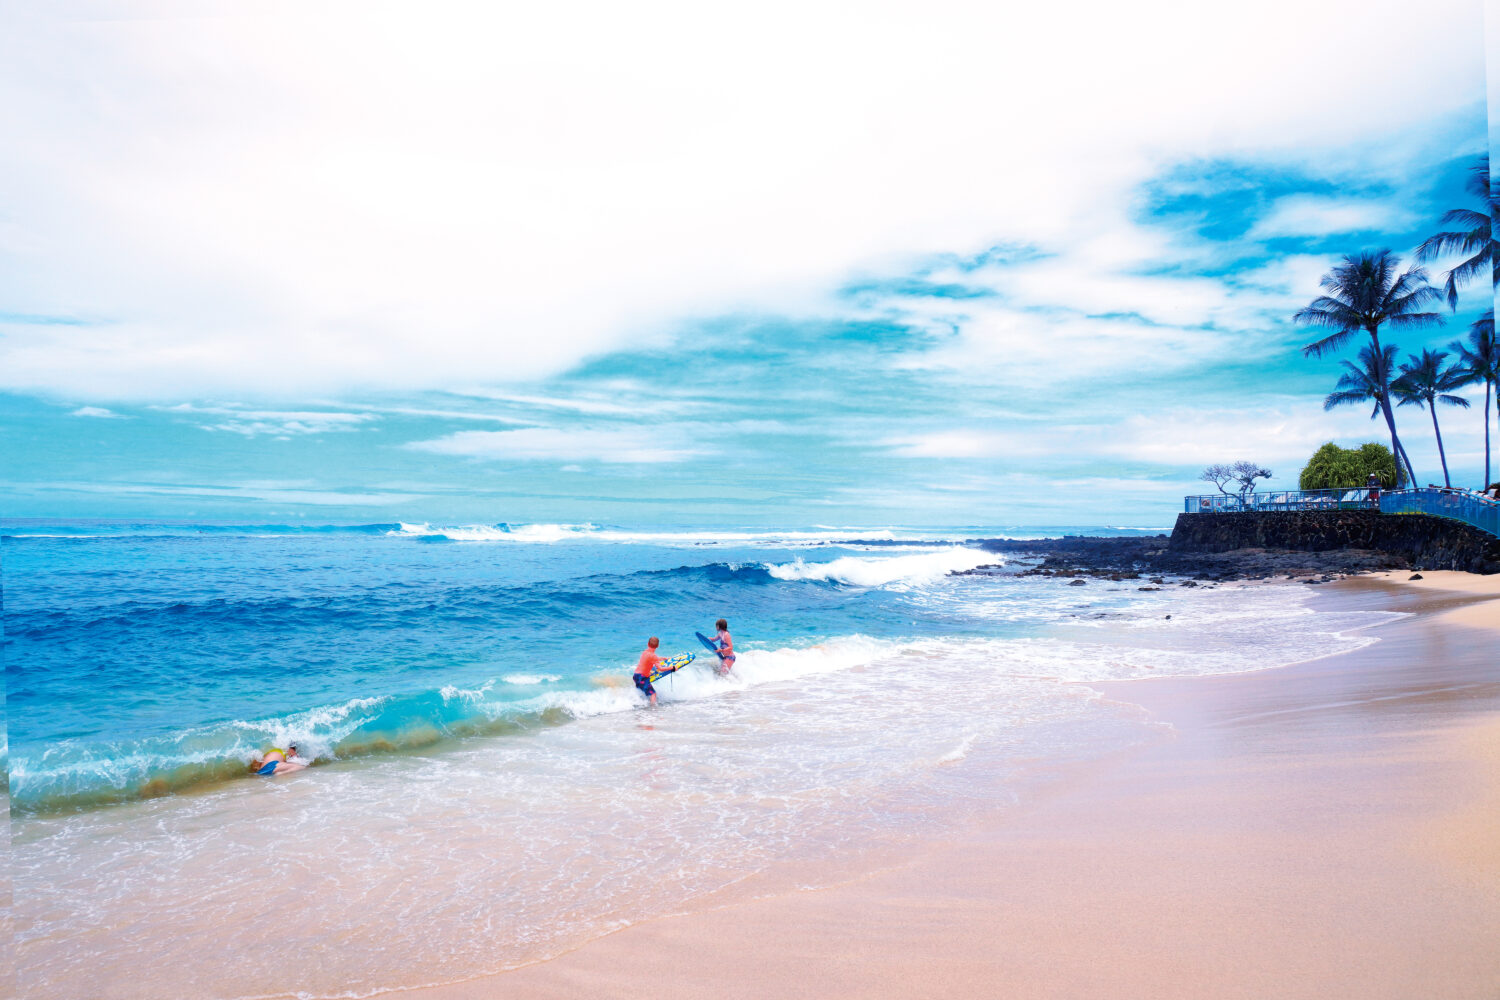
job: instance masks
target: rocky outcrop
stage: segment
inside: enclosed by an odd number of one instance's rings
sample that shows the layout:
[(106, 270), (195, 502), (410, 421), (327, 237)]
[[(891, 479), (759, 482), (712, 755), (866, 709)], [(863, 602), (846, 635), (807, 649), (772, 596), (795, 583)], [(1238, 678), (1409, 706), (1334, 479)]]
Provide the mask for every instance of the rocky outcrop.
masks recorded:
[(1385, 514), (1371, 510), (1179, 514), (1172, 536), (1100, 538), (1074, 537), (1017, 541), (1001, 539), (982, 540), (988, 550), (1039, 560), (1024, 572), (1033, 575), (1089, 577), (1120, 581), (1162, 574), (1204, 580), (1256, 579), (1285, 576), (1319, 583), (1337, 576), (1379, 570), (1414, 569), (1447, 569), (1481, 573), (1500, 573), (1500, 540), (1466, 524), (1425, 514)]
[(1391, 514), (1370, 510), (1197, 513), (1179, 514), (1167, 548), (1167, 555), (1198, 555), (1254, 549), (1322, 553), (1344, 552), (1380, 553), (1415, 569), (1441, 569), (1483, 573), (1500, 573), (1500, 539), (1462, 522), (1424, 514)]

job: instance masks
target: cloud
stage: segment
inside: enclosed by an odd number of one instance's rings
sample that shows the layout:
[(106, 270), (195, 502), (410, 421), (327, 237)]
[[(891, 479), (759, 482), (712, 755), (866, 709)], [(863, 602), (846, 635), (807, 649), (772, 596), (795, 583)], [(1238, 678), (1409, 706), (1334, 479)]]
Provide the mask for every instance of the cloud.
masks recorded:
[(69, 413), (70, 416), (114, 419), (123, 419), (124, 415), (116, 413), (108, 409), (94, 406), (83, 406), (74, 410)]
[(656, 432), (635, 430), (564, 430), (552, 428), (528, 428), (508, 431), (459, 431), (437, 439), (408, 443), (405, 448), (437, 454), (487, 460), (567, 462), (591, 461), (614, 464), (657, 464), (681, 462), (704, 453), (699, 451), (664, 442)]
[(1051, 447), (1042, 437), (1058, 434), (1056, 430), (1050, 430), (1043, 436), (1022, 431), (980, 431), (965, 428), (891, 437), (879, 442), (880, 446), (889, 449), (892, 454), (908, 458), (945, 458), (958, 459), (1011, 458), (1047, 454)]
[[(1242, 459), (1269, 464), (1281, 476), (1294, 475), (1317, 448), (1331, 439), (1346, 446), (1367, 441), (1388, 442), (1388, 434), (1383, 420), (1370, 421), (1368, 407), (1350, 407), (1324, 412), (1317, 398), (1297, 399), (1280, 396), (1251, 407), (1212, 406), (1196, 407), (1172, 406), (1156, 413), (1113, 416), (1102, 412), (1087, 420), (1055, 420), (1002, 430), (978, 430), (971, 427), (936, 429), (885, 438), (878, 445), (901, 457), (992, 461), (1027, 460), (1026, 468), (1039, 468), (1038, 458), (1052, 460), (1044, 465), (1052, 482), (1064, 488), (1071, 467), (1107, 462), (1128, 462), (1171, 471)], [(1412, 456), (1426, 449), (1423, 424), (1400, 412), (1397, 425)], [(1451, 430), (1445, 411), (1445, 438)]]
[(427, 417), (436, 419), (490, 422), (524, 425), (529, 422), (511, 416), (463, 410), (429, 408), (410, 406), (377, 405), (361, 404), (360, 409), (369, 413), (378, 413), (404, 416)]
[(260, 435), (294, 436), (357, 430), (361, 424), (380, 419), (375, 414), (366, 412), (252, 410), (234, 407), (180, 404), (172, 406), (158, 406), (153, 409), (176, 414), (207, 414), (228, 416), (234, 419), (198, 425), (206, 430), (236, 433), (249, 437)]
[[(1416, 18), (1396, 2), (1374, 2), (1350, 19), (1346, 3), (1269, 0), (1254, 8), (1199, 4), (1188, 18), (1173, 0), (1030, 7), (937, 0), (925, 7), (873, 2), (852, 19), (845, 4), (771, 1), (749, 19), (729, 8), (662, 0), (624, 6), (596, 0), (580, 5), (474, 5), (449, 11), (336, 3), (195, 4), (190, 17), (81, 18), (39, 6), (0, 39), (0, 116), (8, 151), (0, 173), (0, 299), (0, 388), (83, 399), (294, 398), (345, 391), (423, 389), (544, 379), (614, 350), (663, 347), (683, 320), (747, 311), (819, 316), (838, 309), (830, 294), (855, 273), (899, 273), (905, 263), (936, 253), (975, 253), (1001, 242), (1089, 249), (1061, 264), (1038, 263), (1006, 286), (1021, 302), (1072, 299), (1082, 313), (1133, 311), (1157, 323), (1181, 326), (1206, 313), (1228, 323), (1236, 304), (1212, 284), (1124, 274), (1137, 228), (1100, 207), (1129, 204), (1138, 185), (1170, 162), (1216, 156), (1304, 161), (1377, 141), (1474, 105), (1484, 85), (1481, 9), (1468, 0), (1434, 1)], [(65, 329), (26, 317), (91, 317)]]
[[(1325, 413), (1317, 399), (1275, 401), (1251, 408), (1176, 408), (1155, 414), (1130, 416), (1100, 435), (1091, 451), (1112, 457), (1181, 467), (1244, 459), (1271, 465), (1283, 480), (1294, 475), (1317, 448), (1331, 439), (1345, 446), (1368, 441), (1389, 442), (1384, 420), (1370, 420), (1368, 407), (1348, 407)], [(1401, 425), (1404, 443), (1411, 434), (1409, 421)]]
[(1395, 205), (1388, 202), (1366, 199), (1325, 197), (1313, 195), (1291, 195), (1278, 200), (1269, 214), (1257, 221), (1247, 235), (1255, 240), (1278, 237), (1321, 236), (1361, 232), (1387, 232), (1406, 228), (1413, 220)]
[(34, 485), (30, 488), (50, 492), (72, 492), (123, 497), (167, 497), (187, 499), (222, 499), (316, 506), (347, 506), (380, 507), (423, 499), (420, 495), (378, 492), (302, 488), (302, 484), (281, 484), (273, 482), (214, 485), (188, 485), (122, 482), (57, 482)]

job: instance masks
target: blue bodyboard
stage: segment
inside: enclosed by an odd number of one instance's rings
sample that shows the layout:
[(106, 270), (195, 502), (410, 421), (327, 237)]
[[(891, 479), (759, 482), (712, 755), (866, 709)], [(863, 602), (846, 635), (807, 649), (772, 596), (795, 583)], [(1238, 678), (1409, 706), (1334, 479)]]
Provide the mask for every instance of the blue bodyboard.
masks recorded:
[(720, 647), (715, 640), (711, 639), (700, 632), (695, 632), (696, 637), (705, 647), (719, 655), (720, 659), (723, 660), (723, 655), (720, 651)]

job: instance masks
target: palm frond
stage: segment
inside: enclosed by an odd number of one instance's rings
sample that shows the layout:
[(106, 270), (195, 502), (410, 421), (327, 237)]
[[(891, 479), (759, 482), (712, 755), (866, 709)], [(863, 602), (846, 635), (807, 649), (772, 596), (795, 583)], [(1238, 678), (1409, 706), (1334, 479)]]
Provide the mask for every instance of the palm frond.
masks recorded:
[(1346, 328), (1335, 332), (1311, 343), (1304, 345), (1301, 349), (1305, 357), (1321, 357), (1326, 353), (1339, 349), (1355, 334), (1355, 330)]

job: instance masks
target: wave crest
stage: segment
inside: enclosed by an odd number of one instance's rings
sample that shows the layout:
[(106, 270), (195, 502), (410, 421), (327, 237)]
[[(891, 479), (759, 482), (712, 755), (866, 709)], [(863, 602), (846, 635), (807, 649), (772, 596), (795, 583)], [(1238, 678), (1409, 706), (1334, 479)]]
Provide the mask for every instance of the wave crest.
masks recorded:
[(963, 572), (987, 565), (1003, 564), (1003, 558), (982, 550), (956, 547), (937, 551), (883, 558), (873, 557), (844, 557), (823, 563), (809, 563), (799, 558), (790, 563), (769, 564), (765, 567), (772, 577), (785, 581), (804, 581), (827, 582), (869, 588), (897, 585), (919, 585), (933, 582), (953, 573)]

